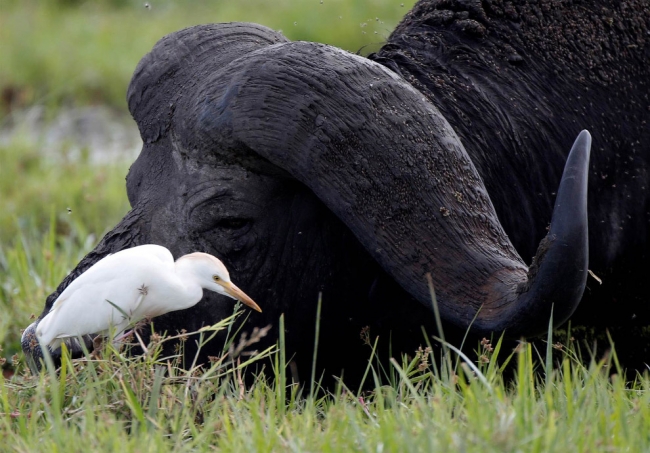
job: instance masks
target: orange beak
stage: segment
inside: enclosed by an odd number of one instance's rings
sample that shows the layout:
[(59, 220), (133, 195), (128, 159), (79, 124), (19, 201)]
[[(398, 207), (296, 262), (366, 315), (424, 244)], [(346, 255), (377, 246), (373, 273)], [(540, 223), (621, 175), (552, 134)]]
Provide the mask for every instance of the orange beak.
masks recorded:
[(221, 284), (224, 288), (225, 292), (232, 297), (242, 302), (242, 303), (259, 312), (262, 312), (261, 308), (247, 295), (240, 289), (236, 285), (231, 282), (222, 282)]

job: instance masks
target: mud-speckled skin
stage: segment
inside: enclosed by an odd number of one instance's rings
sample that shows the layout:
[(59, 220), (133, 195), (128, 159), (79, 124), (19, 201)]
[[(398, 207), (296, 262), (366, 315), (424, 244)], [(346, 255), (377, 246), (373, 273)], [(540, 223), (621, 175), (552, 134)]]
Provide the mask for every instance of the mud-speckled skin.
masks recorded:
[[(392, 338), (394, 351), (412, 352), (422, 341), (420, 325), (435, 333), (425, 274), (431, 272), (444, 319), (463, 330), (482, 307), (472, 325), (481, 333), (506, 331), (513, 335), (539, 334), (547, 324), (551, 303), (557, 318), (566, 319), (580, 300), (587, 272), (586, 211), (585, 175), (570, 171), (561, 204), (556, 197), (568, 151), (582, 128), (594, 134), (589, 177), (589, 268), (605, 279), (602, 288), (590, 280), (585, 294), (595, 303), (580, 310), (581, 320), (622, 325), (648, 320), (642, 301), (649, 298), (640, 278), (649, 276), (648, 234), (650, 222), (648, 188), (650, 103), (648, 99), (649, 12), (640, 2), (608, 2), (560, 2), (422, 1), (407, 15), (379, 52), (366, 59), (320, 44), (288, 41), (280, 34), (253, 24), (225, 24), (194, 27), (163, 38), (138, 66), (128, 92), (129, 107), (146, 144), (126, 179), (132, 210), (77, 267), (46, 302), (44, 314), (67, 284), (104, 254), (151, 241), (168, 247), (176, 257), (194, 251), (208, 251), (223, 260), (237, 284), (262, 306), (263, 314), (251, 313), (247, 326), (275, 324), (281, 312), (286, 315), (287, 343), (303, 378), (311, 365), (317, 293), (323, 291), (319, 368), (329, 376), (346, 368), (346, 377), (363, 370), (368, 348), (358, 337), (363, 327), (370, 326), (370, 337)], [(195, 329), (229, 315), (233, 303), (211, 293), (194, 308), (155, 319), (157, 330)], [(216, 356), (222, 345), (217, 340), (202, 353)], [(555, 203), (564, 207), (555, 211), (551, 232), (544, 241)], [(33, 342), (26, 341), (23, 349), (38, 356)], [(534, 254), (539, 258), (528, 268)]]
[(393, 32), (387, 45), (371, 58), (392, 68), (425, 94), (452, 125), (482, 177), (502, 225), (524, 261), (529, 262), (546, 231), (565, 157), (562, 144), (570, 141), (580, 129), (588, 129), (593, 136), (589, 186), (589, 268), (604, 281), (602, 286), (590, 278), (584, 300), (574, 319), (590, 325), (650, 325), (650, 292), (646, 281), (650, 271), (650, 5), (645, 1), (489, 1), (420, 1)]

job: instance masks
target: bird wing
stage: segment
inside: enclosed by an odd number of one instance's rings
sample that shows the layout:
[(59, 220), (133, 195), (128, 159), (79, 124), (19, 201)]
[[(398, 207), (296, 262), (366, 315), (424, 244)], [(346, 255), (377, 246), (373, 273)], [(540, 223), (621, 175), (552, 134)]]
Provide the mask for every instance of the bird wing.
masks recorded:
[(153, 244), (147, 244), (122, 250), (113, 254), (109, 254), (97, 262), (76, 279), (68, 285), (56, 300), (50, 310), (50, 312), (58, 308), (80, 288), (92, 284), (96, 284), (100, 281), (115, 280), (126, 274), (126, 268), (130, 265), (137, 265), (137, 262), (143, 258), (160, 260), (162, 266), (166, 264), (173, 266), (174, 262), (173, 256), (167, 248)]
[(71, 283), (57, 299), (48, 313), (38, 324), (37, 333), (42, 342), (49, 344), (55, 339), (102, 332), (113, 326), (120, 331), (136, 319), (130, 319), (146, 296), (146, 288), (157, 281), (175, 277), (174, 261), (170, 252), (163, 247), (152, 245), (144, 245), (121, 251), (100, 260)]

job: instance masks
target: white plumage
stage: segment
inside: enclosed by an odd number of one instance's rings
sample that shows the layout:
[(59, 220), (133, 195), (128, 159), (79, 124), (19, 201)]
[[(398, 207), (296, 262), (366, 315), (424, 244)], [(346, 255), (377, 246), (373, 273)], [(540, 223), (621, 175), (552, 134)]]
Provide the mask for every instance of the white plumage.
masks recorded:
[(211, 255), (203, 253), (193, 253), (182, 257), (175, 261), (169, 250), (159, 245), (143, 245), (121, 251), (105, 257), (96, 263), (71, 283), (59, 296), (46, 316), (37, 324), (36, 335), (41, 345), (55, 349), (67, 338), (106, 332), (113, 326), (117, 335), (134, 322), (144, 318), (151, 318), (173, 311), (189, 308), (200, 302), (204, 288), (239, 300), (257, 311), (262, 311), (255, 302), (230, 281), (229, 273), (221, 261)]

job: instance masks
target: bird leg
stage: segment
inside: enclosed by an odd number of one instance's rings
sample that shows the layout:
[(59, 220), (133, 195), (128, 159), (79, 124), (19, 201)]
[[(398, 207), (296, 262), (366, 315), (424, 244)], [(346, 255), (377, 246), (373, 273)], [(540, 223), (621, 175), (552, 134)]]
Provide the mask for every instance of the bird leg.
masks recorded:
[[(143, 327), (151, 323), (151, 318), (146, 317), (139, 321), (134, 325), (132, 329), (124, 332), (120, 335), (114, 338), (113, 341), (115, 343), (119, 342), (130, 336), (132, 336), (135, 332), (139, 332)], [(146, 287), (144, 287), (144, 288), (146, 292)]]
[(125, 343), (129, 343), (130, 342), (132, 338), (128, 338), (133, 336), (134, 329), (130, 329), (132, 330), (125, 331), (121, 334), (115, 337), (113, 340), (114, 345), (116, 345), (124, 340), (127, 340), (123, 342)]

